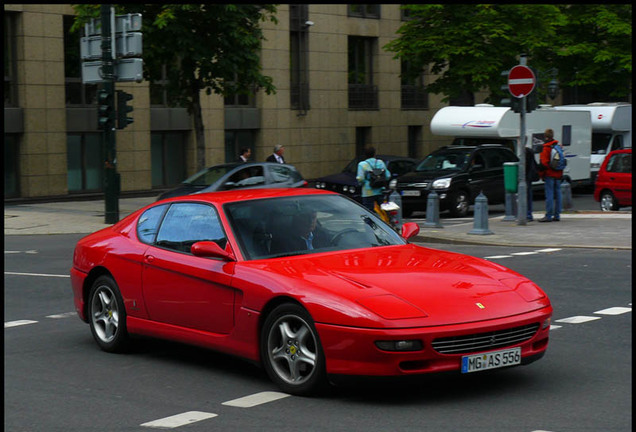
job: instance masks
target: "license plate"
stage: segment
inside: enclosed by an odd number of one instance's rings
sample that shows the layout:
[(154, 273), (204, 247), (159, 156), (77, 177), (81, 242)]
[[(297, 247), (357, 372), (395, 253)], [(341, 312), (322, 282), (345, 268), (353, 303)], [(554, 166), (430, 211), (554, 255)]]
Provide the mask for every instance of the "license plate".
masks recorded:
[(420, 196), (421, 194), (419, 190), (403, 190), (402, 192), (402, 196)]
[(481, 371), (491, 369), (521, 364), (521, 347), (511, 349), (484, 353), (475, 355), (463, 356), (462, 359), (461, 373), (467, 373)]

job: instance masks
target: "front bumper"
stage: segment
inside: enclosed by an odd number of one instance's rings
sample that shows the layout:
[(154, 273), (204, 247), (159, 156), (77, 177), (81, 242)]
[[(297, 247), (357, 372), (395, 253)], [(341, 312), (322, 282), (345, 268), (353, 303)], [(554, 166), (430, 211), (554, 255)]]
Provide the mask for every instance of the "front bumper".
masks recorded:
[[(344, 327), (317, 323), (316, 325), (325, 355), (327, 373), (333, 375), (400, 376), (457, 371), (461, 371), (461, 360), (464, 355), (493, 351), (517, 346), (521, 347), (522, 364), (526, 364), (541, 357), (546, 351), (549, 338), (549, 325), (543, 329), (543, 324), (551, 318), (552, 308), (546, 308), (523, 315), (476, 323), (459, 324), (440, 327), (430, 327), (389, 330), (385, 329), (371, 329)], [(497, 331), (539, 322), (539, 328), (531, 338), (519, 344), (515, 344), (508, 347), (460, 354), (441, 354), (434, 349), (432, 344), (435, 339)], [(374, 343), (379, 340), (404, 340), (417, 338), (423, 342), (423, 350), (406, 352), (384, 351), (379, 349)]]

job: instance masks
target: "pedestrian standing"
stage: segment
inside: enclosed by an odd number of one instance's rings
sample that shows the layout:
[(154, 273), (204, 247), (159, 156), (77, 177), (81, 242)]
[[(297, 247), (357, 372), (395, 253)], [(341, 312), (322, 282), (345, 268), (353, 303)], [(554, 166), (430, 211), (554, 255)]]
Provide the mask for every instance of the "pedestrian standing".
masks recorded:
[(544, 133), (544, 142), (540, 156), (540, 178), (544, 181), (546, 205), (546, 215), (538, 222), (556, 222), (560, 221), (560, 215), (562, 208), (562, 200), (560, 187), (563, 175), (563, 170), (555, 170), (550, 165), (551, 154), (553, 146), (559, 145), (558, 141), (554, 139), (554, 133), (552, 129), (546, 129)]
[(534, 153), (531, 147), (525, 147), (525, 170), (527, 190), (527, 221), (533, 221), (533, 192), (532, 183), (537, 181), (541, 178), (539, 176), (538, 166), (536, 162)]
[(239, 157), (238, 162), (248, 162), (248, 161), (251, 156), (251, 149), (249, 148), (244, 148), (241, 148)]
[(371, 211), (374, 211), (374, 206), (376, 202), (381, 206), (384, 191), (384, 187), (372, 187), (370, 183), (370, 173), (374, 170), (383, 170), (386, 181), (388, 182), (390, 178), (390, 173), (381, 159), (376, 159), (376, 151), (374, 147), (367, 147), (364, 154), (365, 160), (358, 163), (356, 178), (361, 187), (362, 204)]
[(284, 151), (285, 149), (283, 145), (279, 144), (278, 144), (274, 147), (273, 152), (274, 153), (267, 157), (266, 161), (268, 162), (281, 163), (285, 163), (284, 156), (283, 158)]

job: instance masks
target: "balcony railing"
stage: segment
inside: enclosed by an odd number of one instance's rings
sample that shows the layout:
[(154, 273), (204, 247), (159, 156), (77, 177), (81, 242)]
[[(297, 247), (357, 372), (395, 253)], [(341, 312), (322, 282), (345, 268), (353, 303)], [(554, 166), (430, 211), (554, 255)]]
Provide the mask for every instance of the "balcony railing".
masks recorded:
[(349, 84), (349, 88), (348, 92), (349, 98), (349, 109), (356, 109), (360, 110), (371, 109), (371, 110), (378, 109), (378, 89), (376, 85), (354, 84)]
[(401, 109), (428, 109), (428, 94), (424, 87), (420, 86), (408, 85), (401, 85)]

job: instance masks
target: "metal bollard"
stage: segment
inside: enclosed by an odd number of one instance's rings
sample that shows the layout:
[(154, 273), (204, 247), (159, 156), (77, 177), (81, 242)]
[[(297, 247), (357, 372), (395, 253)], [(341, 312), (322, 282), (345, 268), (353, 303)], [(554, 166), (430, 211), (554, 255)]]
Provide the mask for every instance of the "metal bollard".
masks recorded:
[(488, 204), (487, 197), (481, 191), (480, 194), (476, 197), (475, 201), (474, 210), (474, 228), (468, 234), (484, 235), (495, 234), (488, 229)]
[(429, 193), (427, 198), (426, 219), (422, 226), (425, 227), (443, 228), (440, 222), (439, 213), (439, 196), (434, 190)]
[(517, 217), (516, 218), (517, 212), (517, 194), (515, 193), (506, 192), (505, 199), (505, 215), (502, 221), (516, 221)]
[(561, 182), (560, 190), (562, 197), (562, 206), (563, 210), (569, 209), (573, 208), (572, 195), (571, 186), (569, 182), (565, 180)]
[(389, 195), (389, 201), (393, 202), (399, 207), (397, 211), (397, 226), (398, 230), (401, 229), (403, 223), (402, 210), (402, 203), (400, 194), (395, 190)]

